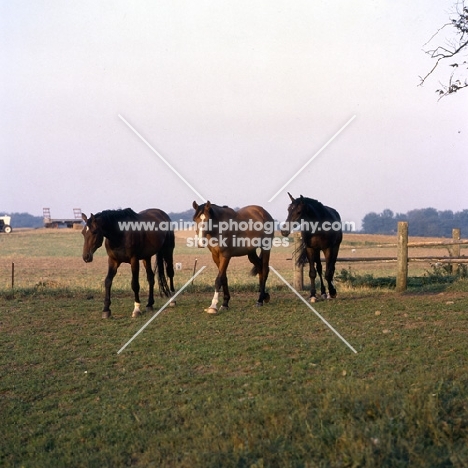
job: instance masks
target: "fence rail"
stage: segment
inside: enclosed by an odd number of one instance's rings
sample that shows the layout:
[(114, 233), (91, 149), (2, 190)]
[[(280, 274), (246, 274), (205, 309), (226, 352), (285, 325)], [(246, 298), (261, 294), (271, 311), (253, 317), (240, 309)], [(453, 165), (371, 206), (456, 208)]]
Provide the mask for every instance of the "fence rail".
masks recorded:
[[(433, 262), (451, 264), (463, 264), (468, 263), (468, 257), (460, 255), (460, 245), (468, 245), (468, 240), (461, 240), (461, 230), (457, 228), (452, 230), (452, 239), (447, 239), (447, 241), (425, 242), (408, 242), (408, 222), (398, 222), (397, 243), (380, 244), (368, 246), (374, 248), (384, 248), (389, 247), (396, 248), (398, 254), (394, 257), (383, 256), (369, 257), (338, 257), (337, 262), (389, 263), (392, 262), (397, 262), (396, 273), (396, 290), (400, 292), (407, 290), (408, 266), (408, 262)], [(431, 247), (441, 247), (443, 246), (449, 247), (449, 256), (410, 256), (408, 251), (410, 248)], [(297, 264), (293, 255), (294, 280), (294, 287), (297, 289), (303, 289), (303, 266)], [(299, 247), (300, 239), (300, 235), (295, 236), (295, 248)]]
[[(420, 256), (418, 257), (409, 257), (407, 262), (419, 262), (438, 261), (441, 263), (468, 263), (468, 257), (451, 257), (429, 256)], [(368, 263), (375, 262), (395, 262), (399, 259), (396, 257), (342, 257), (337, 259), (337, 262), (347, 262), (345, 263), (356, 262)], [(322, 262), (326, 259), (322, 258)]]

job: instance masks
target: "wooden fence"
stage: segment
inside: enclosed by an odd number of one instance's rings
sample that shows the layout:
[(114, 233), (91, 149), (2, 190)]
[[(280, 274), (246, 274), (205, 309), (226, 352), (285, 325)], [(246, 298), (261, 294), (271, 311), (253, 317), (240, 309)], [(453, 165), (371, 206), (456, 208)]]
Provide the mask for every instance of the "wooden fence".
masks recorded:
[[(457, 265), (464, 263), (468, 263), (468, 257), (460, 255), (460, 245), (468, 245), (468, 240), (461, 240), (461, 231), (457, 228), (452, 230), (452, 239), (444, 241), (430, 242), (409, 242), (408, 233), (408, 222), (398, 222), (397, 242), (393, 244), (388, 244), (378, 245), (374, 247), (396, 247), (396, 257), (338, 257), (337, 262), (396, 262), (396, 291), (401, 292), (407, 290), (408, 266), (408, 262), (434, 262)], [(445, 257), (437, 255), (433, 256), (408, 256), (408, 249), (413, 247), (437, 247), (439, 246), (448, 246), (450, 257)], [(295, 289), (299, 290), (303, 290), (303, 266), (296, 266), (296, 259), (293, 254), (293, 262), (294, 274), (293, 281)], [(300, 241), (300, 235), (294, 236), (296, 249), (299, 245)]]

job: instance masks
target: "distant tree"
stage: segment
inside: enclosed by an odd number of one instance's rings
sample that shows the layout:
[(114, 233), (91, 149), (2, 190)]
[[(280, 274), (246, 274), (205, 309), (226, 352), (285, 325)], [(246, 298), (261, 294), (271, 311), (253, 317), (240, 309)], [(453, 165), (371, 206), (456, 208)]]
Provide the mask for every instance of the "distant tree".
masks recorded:
[(381, 228), (380, 218), (378, 214), (374, 212), (372, 212), (365, 215), (362, 221), (362, 228), (363, 232), (368, 233), (378, 233)]
[(397, 223), (397, 219), (394, 214), (390, 209), (385, 209), (382, 213), (378, 214), (374, 212), (365, 215), (362, 221), (362, 229), (365, 233), (386, 234), (391, 234), (396, 232)]
[(389, 233), (396, 232), (397, 223), (393, 213), (390, 209), (386, 209), (382, 212), (381, 216), (383, 232), (385, 233)]
[[(447, 63), (452, 69), (450, 74), (445, 83), (441, 83), (441, 88), (436, 90), (440, 98), (455, 93), (464, 88), (468, 87), (468, 62), (466, 58), (468, 50), (468, 6), (465, 5), (465, 0), (457, 1), (454, 5), (453, 12), (448, 22), (440, 28), (436, 32), (425, 45), (429, 48), (424, 51), (435, 61), (433, 68), (423, 77), (421, 77), (421, 86), (430, 77), (442, 62)], [(433, 46), (429, 45), (437, 38), (441, 45)], [(443, 31), (448, 33), (445, 39), (441, 37)]]
[(409, 234), (415, 236), (428, 236), (435, 237), (443, 235), (440, 225), (438, 213), (436, 209), (432, 208), (427, 208), (423, 209), (417, 209), (407, 212), (407, 218), (409, 226)]
[(409, 224), (409, 233), (414, 236), (451, 237), (453, 228), (460, 228), (463, 238), (468, 234), (468, 209), (455, 213), (451, 210), (439, 211), (433, 208), (425, 208), (412, 210), (405, 214), (394, 214), (391, 210), (387, 209), (379, 214), (372, 212), (365, 215), (362, 221), (362, 230), (364, 233), (377, 234), (392, 234), (396, 232), (398, 221), (407, 221)]
[(444, 211), (439, 211), (438, 214), (441, 231), (442, 236), (446, 237), (450, 237), (454, 227), (458, 227), (455, 222), (454, 215), (453, 211), (449, 210)]
[(468, 209), (463, 210), (454, 214), (454, 222), (453, 227), (460, 228), (463, 237), (467, 237), (468, 235)]
[(168, 214), (172, 221), (176, 222), (181, 220), (184, 221), (192, 221), (193, 219), (194, 212), (193, 208), (190, 209), (183, 212), (178, 212), (176, 213), (172, 212), (168, 213)]

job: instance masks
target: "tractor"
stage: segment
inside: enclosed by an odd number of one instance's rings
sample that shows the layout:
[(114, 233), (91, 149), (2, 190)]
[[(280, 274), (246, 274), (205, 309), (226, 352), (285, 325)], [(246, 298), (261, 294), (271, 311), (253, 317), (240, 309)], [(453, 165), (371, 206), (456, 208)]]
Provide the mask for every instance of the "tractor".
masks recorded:
[(4, 215), (6, 216), (0, 216), (0, 232), (11, 233), (12, 231), (11, 224), (10, 226), (11, 218), (12, 217)]

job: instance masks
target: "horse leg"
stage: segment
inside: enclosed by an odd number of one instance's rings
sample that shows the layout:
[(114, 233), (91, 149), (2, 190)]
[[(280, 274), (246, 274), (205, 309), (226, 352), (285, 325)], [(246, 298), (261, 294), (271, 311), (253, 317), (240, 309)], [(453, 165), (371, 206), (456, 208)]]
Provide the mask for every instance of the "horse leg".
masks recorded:
[(223, 303), (220, 309), (229, 309), (229, 305), (230, 295), (228, 286), (227, 269), (231, 258), (221, 257), (220, 259), (220, 263), (218, 275), (215, 282), (215, 291), (219, 292), (222, 286), (223, 292)]
[[(258, 274), (259, 276), (259, 291), (260, 295), (258, 301), (257, 300), (257, 305), (262, 306), (263, 304), (262, 289), (263, 272), (262, 261), (258, 255), (257, 256), (256, 250), (250, 251), (247, 256), (249, 260), (254, 266), (254, 267), (252, 271), (252, 275), (254, 275)], [(260, 299), (262, 299), (262, 302), (260, 302)]]
[(261, 266), (259, 270), (259, 276), (260, 294), (257, 302), (257, 306), (263, 306), (263, 302), (268, 303), (270, 300), (270, 295), (266, 291), (266, 284), (269, 273), (269, 266), (270, 250), (263, 250), (262, 248), (259, 259)]
[(322, 273), (322, 265), (320, 257), (320, 250), (316, 255), (315, 261), (316, 267), (316, 268), (320, 281), (321, 298), (326, 299), (326, 291)]
[(260, 288), (260, 296), (257, 301), (262, 304), (264, 302), (268, 304), (270, 301), (270, 295), (266, 291), (266, 284), (270, 270), (269, 264), (270, 262), (270, 256), (271, 250), (261, 250), (260, 257), (262, 261), (262, 282)]
[(155, 276), (154, 272), (151, 266), (151, 257), (148, 258), (143, 259), (143, 263), (146, 270), (147, 275), (147, 279), (149, 286), (149, 291), (148, 302), (146, 306), (146, 312), (153, 312), (154, 298), (154, 294)]
[(221, 257), (213, 255), (213, 259), (218, 266), (218, 274), (215, 281), (215, 292), (210, 307), (204, 310), (209, 313), (217, 313), (218, 311), (217, 305), (219, 300), (219, 293), (222, 287), (224, 296), (223, 300), (222, 309), (229, 309), (229, 304), (230, 296), (228, 287), (226, 271), (229, 264), (230, 258)]
[(104, 307), (102, 313), (102, 318), (111, 318), (111, 312), (110, 308), (111, 302), (111, 288), (113, 280), (117, 272), (118, 266), (119, 268), (119, 263), (113, 260), (109, 256), (108, 263), (108, 272), (104, 282), (105, 288), (105, 292)]
[(169, 250), (171, 251), (166, 251), (164, 254), (164, 258), (166, 265), (166, 272), (167, 276), (169, 279), (169, 284), (171, 293), (175, 293), (174, 282), (174, 276), (173, 255), (173, 249)]
[(229, 309), (229, 303), (230, 297), (228, 285), (228, 279), (226, 274), (225, 273), (224, 278), (222, 283), (223, 293), (223, 303), (221, 307), (221, 310), (225, 310)]
[(131, 286), (134, 293), (134, 297), (135, 301), (134, 305), (134, 309), (132, 313), (132, 318), (137, 317), (141, 315), (140, 304), (139, 292), (140, 288), (139, 281), (139, 260), (135, 258), (131, 258), (131, 265), (132, 277)]
[(316, 297), (316, 287), (315, 283), (317, 272), (316, 268), (315, 267), (315, 263), (316, 255), (312, 249), (308, 248), (309, 249), (306, 249), (307, 258), (309, 263), (309, 267), (310, 289), (310, 299), (309, 297), (310, 302), (316, 302), (317, 298)]
[(333, 280), (334, 275), (335, 271), (335, 264), (338, 254), (338, 248), (332, 248), (325, 251), (326, 263), (326, 269), (325, 278), (328, 284), (329, 293), (327, 296), (328, 299), (335, 298), (337, 293)]
[[(173, 294), (175, 293), (174, 282), (174, 277), (173, 254), (173, 249), (168, 249), (168, 250), (164, 252), (164, 259), (166, 266), (166, 274), (169, 279), (169, 285), (170, 293)], [(170, 307), (176, 306), (176, 301), (174, 300), (170, 302)]]

